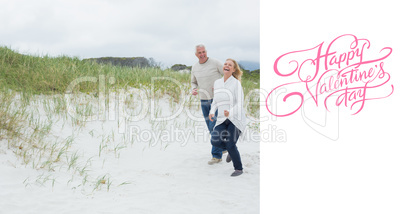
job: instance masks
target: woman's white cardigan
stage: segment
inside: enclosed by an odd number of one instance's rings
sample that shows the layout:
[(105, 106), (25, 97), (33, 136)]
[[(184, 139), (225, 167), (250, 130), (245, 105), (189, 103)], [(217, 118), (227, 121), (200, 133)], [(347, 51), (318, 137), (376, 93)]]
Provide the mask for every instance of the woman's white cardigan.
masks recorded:
[[(231, 76), (225, 82), (223, 77), (219, 79), (214, 82), (214, 97), (213, 102), (211, 106), (210, 114), (215, 114), (217, 108), (218, 110), (218, 117), (216, 122), (215, 127), (219, 125), (228, 119), (243, 133), (246, 127), (246, 120), (245, 111), (243, 107), (244, 97), (243, 90), (241, 84), (237, 79)], [(229, 111), (229, 117), (225, 117), (224, 110)]]

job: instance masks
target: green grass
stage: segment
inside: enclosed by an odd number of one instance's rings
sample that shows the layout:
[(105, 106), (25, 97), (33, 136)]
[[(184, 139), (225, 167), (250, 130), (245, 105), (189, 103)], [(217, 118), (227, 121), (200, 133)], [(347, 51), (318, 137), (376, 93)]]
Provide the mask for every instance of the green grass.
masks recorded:
[[(0, 47), (0, 83), (1, 87), (21, 92), (37, 94), (61, 94), (66, 92), (68, 86), (75, 80), (82, 77), (94, 77), (98, 78), (103, 74), (109, 80), (112, 76), (115, 80), (112, 86), (118, 88), (124, 88), (128, 86), (136, 88), (148, 87), (152, 82), (152, 78), (159, 77), (166, 77), (171, 78), (183, 84), (188, 84), (190, 80), (190, 74), (176, 72), (168, 69), (164, 70), (157, 68), (137, 68), (114, 66), (109, 64), (105, 65), (98, 64), (89, 60), (81, 60), (75, 57), (62, 56), (58, 57), (51, 57), (47, 56), (41, 57), (20, 54), (6, 47)], [(259, 78), (251, 75), (245, 75), (243, 78), (243, 86), (246, 95), (251, 90), (259, 87)], [(160, 89), (165, 86), (163, 92), (177, 92), (177, 86), (171, 81), (154, 81), (156, 89)], [(94, 92), (98, 90), (98, 83), (87, 81), (79, 84), (81, 92)]]
[[(97, 92), (99, 89), (99, 78), (103, 76), (107, 79), (114, 78), (114, 82), (111, 86), (117, 88), (124, 88), (128, 86), (136, 88), (149, 87), (154, 77), (170, 77), (182, 83), (188, 83), (190, 78), (189, 74), (180, 74), (176, 72), (168, 70), (162, 70), (158, 68), (133, 68), (99, 64), (86, 60), (81, 60), (77, 58), (64, 56), (56, 57), (52, 57), (46, 56), (42, 57), (25, 55), (20, 54), (6, 47), (0, 47), (0, 83), (1, 87), (25, 93), (38, 94), (62, 94), (66, 92), (67, 88), (74, 80), (84, 77), (93, 77), (97, 78), (97, 82), (86, 81), (79, 84), (79, 90), (82, 92)], [(106, 79), (106, 84), (109, 85)]]

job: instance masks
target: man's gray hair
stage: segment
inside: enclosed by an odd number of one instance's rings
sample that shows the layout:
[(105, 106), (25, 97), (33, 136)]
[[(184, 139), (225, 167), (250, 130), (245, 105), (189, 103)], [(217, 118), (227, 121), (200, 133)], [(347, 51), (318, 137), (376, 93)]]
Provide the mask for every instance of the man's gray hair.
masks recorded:
[(195, 48), (195, 53), (197, 53), (197, 49), (200, 48), (204, 48), (206, 50), (205, 46), (202, 44), (198, 44), (200, 45), (196, 45)]

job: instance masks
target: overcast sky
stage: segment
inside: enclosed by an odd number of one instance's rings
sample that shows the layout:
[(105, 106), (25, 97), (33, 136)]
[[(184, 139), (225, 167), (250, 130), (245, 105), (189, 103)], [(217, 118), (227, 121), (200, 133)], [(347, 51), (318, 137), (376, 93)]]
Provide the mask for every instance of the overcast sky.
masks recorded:
[(193, 65), (197, 60), (194, 54), (194, 46), (200, 43), (206, 44), (208, 56), (222, 60), (229, 58), (259, 62), (260, 47), (259, 38), (259, 0), (201, 0), (197, 1), (187, 0), (102, 0), (67, 1), (43, 0), (38, 1), (26, 0), (0, 0), (0, 45), (9, 47), (21, 53), (39, 55), (47, 54), (51, 56), (67, 55), (85, 58), (109, 56), (120, 57), (135, 57), (142, 56), (148, 58), (153, 58), (164, 66), (170, 66), (174, 64)]

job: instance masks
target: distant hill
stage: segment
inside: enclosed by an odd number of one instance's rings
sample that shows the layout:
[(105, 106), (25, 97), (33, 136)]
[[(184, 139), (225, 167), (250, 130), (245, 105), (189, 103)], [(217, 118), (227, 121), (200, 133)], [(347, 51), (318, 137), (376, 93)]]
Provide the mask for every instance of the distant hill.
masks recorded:
[(260, 64), (259, 62), (245, 61), (239, 61), (237, 62), (241, 65), (240, 66), (246, 70), (253, 71), (259, 69), (260, 69)]
[(111, 64), (115, 66), (119, 66), (138, 67), (142, 68), (149, 67), (158, 67), (158, 65), (154, 60), (153, 58), (148, 59), (144, 57), (102, 57), (98, 58), (93, 58), (83, 59), (85, 60), (94, 61), (100, 64)]

